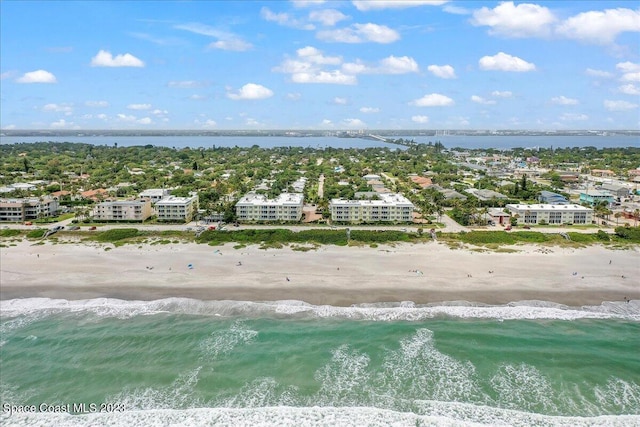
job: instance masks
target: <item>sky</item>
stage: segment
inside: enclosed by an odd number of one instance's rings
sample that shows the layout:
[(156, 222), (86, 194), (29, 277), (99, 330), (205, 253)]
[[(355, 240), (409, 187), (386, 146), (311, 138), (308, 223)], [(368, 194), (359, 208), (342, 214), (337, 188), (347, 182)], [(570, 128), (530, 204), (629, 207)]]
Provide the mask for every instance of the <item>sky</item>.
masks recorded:
[(264, 130), (273, 129), (355, 130), (378, 129), (513, 129), (536, 130), (601, 129), (640, 130), (640, 1), (550, 1), (544, 2), (412, 0), (341, 1), (337, 0), (221, 1), (28, 1), (4, 0), (0, 2), (0, 129), (148, 129)]

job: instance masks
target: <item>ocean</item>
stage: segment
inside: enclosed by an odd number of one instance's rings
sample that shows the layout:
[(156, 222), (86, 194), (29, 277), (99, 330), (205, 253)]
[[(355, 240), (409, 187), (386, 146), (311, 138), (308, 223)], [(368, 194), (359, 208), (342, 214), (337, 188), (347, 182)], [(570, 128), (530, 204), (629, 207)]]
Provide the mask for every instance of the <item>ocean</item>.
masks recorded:
[[(0, 144), (30, 143), (47, 141), (54, 142), (70, 142), (112, 146), (116, 143), (120, 147), (152, 145), (160, 147), (191, 148), (233, 147), (251, 147), (256, 145), (262, 148), (287, 147), (297, 147), (323, 149), (328, 147), (341, 149), (362, 148), (379, 148), (406, 149), (406, 147), (369, 139), (328, 137), (300, 137), (210, 136), (88, 136), (31, 136), (27, 137), (7, 136), (0, 136)], [(445, 136), (406, 136), (405, 139), (413, 140), (418, 143), (426, 143), (440, 141), (447, 148), (477, 149), (490, 148), (505, 150), (513, 148), (560, 148), (593, 146), (597, 148), (628, 147), (640, 148), (640, 138), (633, 136), (614, 135), (606, 136), (597, 135), (583, 136), (476, 136), (449, 135)]]
[(349, 307), (315, 306), (296, 301), (263, 302), (209, 301), (173, 298), (147, 302), (104, 299), (73, 301), (37, 298), (0, 301), (0, 425), (5, 426), (136, 426), (140, 425), (327, 426), (636, 426), (640, 425), (640, 301), (620, 302), (577, 308), (532, 301), (496, 306), (480, 306), (462, 302), (422, 306), (411, 303), (368, 304)]

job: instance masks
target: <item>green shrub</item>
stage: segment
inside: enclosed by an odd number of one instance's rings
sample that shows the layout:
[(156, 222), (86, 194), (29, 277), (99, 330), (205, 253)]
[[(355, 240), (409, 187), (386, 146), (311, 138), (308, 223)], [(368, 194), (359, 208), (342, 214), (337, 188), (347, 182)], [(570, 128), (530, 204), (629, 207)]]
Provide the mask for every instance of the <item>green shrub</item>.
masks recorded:
[(640, 243), (640, 227), (621, 227), (615, 227), (615, 234), (620, 238), (631, 241), (631, 242)]
[(603, 230), (599, 230), (596, 235), (596, 237), (598, 240), (605, 241), (610, 241), (610, 237), (608, 233), (604, 232)]
[(4, 230), (0, 230), (0, 237), (13, 237), (21, 234), (21, 231), (16, 229), (2, 229)]
[(36, 229), (29, 231), (26, 236), (27, 238), (32, 239), (36, 239), (41, 238), (43, 237), (47, 230), (45, 229)]
[(139, 234), (138, 229), (132, 228), (125, 229), (113, 229), (98, 233), (95, 238), (98, 242), (113, 242), (138, 236)]

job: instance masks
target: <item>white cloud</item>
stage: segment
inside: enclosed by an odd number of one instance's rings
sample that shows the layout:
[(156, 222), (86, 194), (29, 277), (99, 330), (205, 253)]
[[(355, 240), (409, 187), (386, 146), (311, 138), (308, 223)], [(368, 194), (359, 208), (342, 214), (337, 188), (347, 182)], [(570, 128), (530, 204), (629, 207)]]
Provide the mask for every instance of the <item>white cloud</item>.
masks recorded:
[(129, 104), (127, 107), (127, 109), (134, 110), (148, 110), (152, 107), (151, 104)]
[(367, 114), (376, 113), (380, 112), (380, 109), (376, 107), (362, 107), (358, 110), (361, 112)]
[(59, 120), (51, 123), (49, 127), (59, 129), (65, 128), (69, 128), (76, 129), (80, 128), (73, 122), (66, 122), (63, 118)]
[(199, 88), (207, 86), (207, 82), (197, 81), (188, 80), (186, 81), (172, 81), (168, 82), (167, 86), (173, 88), (181, 88), (188, 89)]
[(256, 100), (265, 99), (273, 96), (273, 91), (261, 85), (252, 83), (248, 83), (243, 86), (237, 93), (230, 93), (227, 95), (230, 99), (235, 100)]
[(500, 52), (493, 56), (484, 56), (479, 61), (479, 65), (482, 70), (492, 70), (518, 72), (526, 72), (536, 70), (535, 64), (527, 62), (521, 58), (510, 55), (503, 52)]
[(68, 104), (60, 104), (50, 103), (43, 106), (42, 110), (46, 112), (51, 112), (64, 113), (68, 115), (70, 115), (73, 111), (73, 106)]
[(144, 118), (142, 118), (136, 121), (138, 122), (136, 123), (148, 125), (153, 123), (151, 119), (152, 118), (146, 117)]
[(45, 70), (35, 70), (37, 71), (28, 72), (23, 75), (16, 80), (19, 83), (57, 83), (56, 77), (51, 73)]
[(11, 78), (15, 75), (15, 72), (13, 71), (9, 71), (1, 73), (0, 74), (0, 80), (3, 80)]
[(325, 26), (333, 26), (340, 21), (348, 19), (348, 17), (339, 11), (334, 9), (325, 9), (321, 10), (314, 10), (309, 13), (309, 20), (322, 23)]
[(470, 98), (473, 102), (485, 105), (492, 105), (496, 104), (496, 101), (494, 100), (489, 100), (477, 95), (474, 95)]
[(168, 114), (168, 111), (166, 110), (154, 109), (151, 113), (156, 116), (164, 116)]
[(456, 78), (455, 71), (453, 67), (449, 65), (428, 65), (427, 70), (437, 77), (445, 79), (452, 79)]
[(127, 115), (120, 113), (116, 116), (119, 121), (131, 123), (136, 121), (136, 117), (132, 115)]
[(333, 99), (333, 103), (337, 105), (347, 105), (348, 103), (348, 99), (343, 97), (334, 97)]
[(231, 51), (236, 51), (240, 52), (249, 50), (253, 48), (252, 44), (240, 39), (235, 39), (223, 40), (219, 40), (211, 43), (207, 46), (211, 49), (217, 49)]
[(418, 123), (425, 124), (429, 122), (429, 117), (424, 115), (415, 115), (411, 117), (411, 119), (412, 121)]
[(356, 77), (351, 75), (347, 75), (338, 70), (332, 71), (323, 71), (305, 72), (295, 73), (291, 75), (291, 80), (296, 83), (313, 83), (336, 84), (352, 85), (357, 83)]
[(561, 23), (557, 29), (557, 33), (566, 37), (588, 43), (601, 45), (612, 44), (620, 33), (625, 32), (640, 32), (640, 10), (635, 10), (623, 8), (609, 9), (602, 11), (593, 11), (585, 12), (569, 18)]
[(87, 107), (100, 108), (104, 108), (109, 107), (109, 103), (106, 101), (86, 101), (85, 104)]
[(628, 61), (626, 62), (616, 64), (616, 69), (617, 69), (625, 73), (632, 72), (640, 72), (640, 64), (634, 63)]
[(291, 0), (291, 1), (296, 8), (301, 8), (318, 5), (324, 4), (326, 0)]
[(385, 58), (380, 61), (380, 66), (377, 72), (384, 74), (402, 74), (414, 72), (418, 72), (419, 67), (416, 61), (412, 58), (407, 56), (398, 57), (390, 56)]
[(322, 52), (316, 48), (311, 46), (307, 46), (296, 51), (298, 57), (315, 64), (319, 64), (338, 65), (342, 62), (342, 58), (338, 56), (324, 56)]
[(397, 9), (429, 5), (434, 6), (442, 5), (448, 2), (450, 0), (353, 0), (352, 3), (358, 10), (363, 11), (395, 8)]
[(511, 91), (494, 91), (490, 94), (495, 97), (505, 98), (509, 98), (513, 95)]
[(448, 106), (456, 104), (452, 99), (442, 94), (432, 93), (410, 102), (410, 105), (421, 107)]
[(451, 14), (462, 15), (468, 15), (472, 13), (470, 10), (463, 7), (447, 4), (441, 9), (446, 12)]
[(563, 113), (559, 118), (563, 121), (585, 121), (589, 119), (589, 116), (584, 114), (567, 113)]
[(8, 125), (5, 126), (1, 128), (4, 130), (11, 130), (16, 129), (16, 125), (12, 124)]
[(486, 26), (490, 27), (489, 34), (517, 38), (539, 36), (548, 36), (551, 32), (551, 24), (555, 22), (556, 18), (548, 8), (534, 4), (523, 3), (516, 6), (510, 1), (501, 3), (493, 9), (485, 7), (473, 12), (473, 17), (470, 22), (476, 26)]
[(365, 128), (367, 125), (361, 119), (348, 118), (342, 121), (342, 123), (347, 127), (352, 128), (360, 128), (358, 129)]
[(91, 59), (91, 67), (143, 67), (145, 66), (144, 62), (132, 55), (128, 53), (116, 55), (115, 57), (109, 52), (104, 50), (100, 50), (96, 56)]
[(604, 100), (604, 106), (607, 110), (612, 111), (625, 111), (634, 109), (638, 107), (638, 105), (627, 101), (619, 100)]
[(302, 94), (298, 92), (294, 92), (296, 93), (289, 93), (286, 95), (287, 99), (291, 100), (292, 101), (297, 101), (301, 99), (302, 98)]
[(274, 22), (280, 25), (294, 28), (304, 30), (314, 30), (315, 26), (298, 19), (287, 13), (276, 13), (272, 11), (266, 7), (262, 7), (260, 12), (260, 16), (265, 20), (270, 22)]
[(385, 44), (391, 43), (400, 39), (400, 35), (394, 30), (386, 26), (370, 23), (365, 24), (353, 24), (352, 26), (340, 29), (319, 31), (315, 36), (319, 39), (328, 42), (353, 43), (360, 43), (371, 42)]
[(640, 95), (640, 87), (637, 86), (633, 84), (625, 84), (627, 85), (623, 85), (619, 86), (618, 90), (622, 93), (629, 95)]
[(626, 82), (640, 82), (640, 72), (630, 72), (632, 73), (627, 73), (622, 76), (620, 80)]
[(189, 96), (189, 99), (197, 101), (200, 101), (208, 99), (208, 97), (204, 95), (197, 94), (193, 94)]
[(218, 125), (216, 121), (211, 119), (207, 119), (202, 121), (198, 119), (194, 119), (194, 124), (203, 128), (214, 128)]
[(551, 98), (551, 103), (558, 105), (575, 105), (579, 104), (579, 100), (570, 98), (563, 96), (558, 96), (556, 97)]
[(595, 69), (587, 68), (585, 72), (587, 75), (595, 77), (609, 78), (613, 77), (613, 74), (609, 72)]

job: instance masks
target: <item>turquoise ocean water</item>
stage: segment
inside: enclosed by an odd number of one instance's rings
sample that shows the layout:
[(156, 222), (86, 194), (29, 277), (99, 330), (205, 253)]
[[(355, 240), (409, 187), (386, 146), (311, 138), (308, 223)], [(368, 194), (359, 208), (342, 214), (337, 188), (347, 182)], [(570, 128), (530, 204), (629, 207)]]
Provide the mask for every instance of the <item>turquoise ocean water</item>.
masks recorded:
[(34, 298), (0, 301), (0, 425), (94, 425), (98, 426), (177, 425), (304, 425), (456, 426), (460, 425), (569, 426), (640, 426), (640, 303), (606, 303), (600, 306), (575, 308), (533, 301), (493, 307), (458, 303), (434, 306), (416, 306), (411, 303), (364, 305), (349, 307), (314, 306), (291, 300), (271, 303), (167, 299), (147, 302), (103, 299), (72, 301)]

